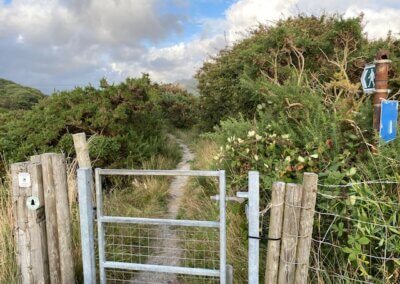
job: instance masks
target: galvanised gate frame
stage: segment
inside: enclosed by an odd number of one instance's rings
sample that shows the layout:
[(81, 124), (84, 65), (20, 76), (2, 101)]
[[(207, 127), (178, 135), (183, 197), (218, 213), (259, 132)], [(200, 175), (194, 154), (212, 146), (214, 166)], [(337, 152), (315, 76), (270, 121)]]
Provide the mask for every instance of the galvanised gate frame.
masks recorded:
[[(137, 170), (115, 169), (95, 169), (95, 176), (97, 207), (98, 245), (99, 253), (99, 267), (100, 283), (106, 283), (106, 269), (116, 269), (153, 272), (158, 273), (172, 273), (199, 276), (210, 276), (219, 277), (222, 284), (226, 284), (226, 190), (225, 171), (162, 170)], [(103, 212), (102, 176), (185, 176), (208, 177), (217, 177), (219, 180), (219, 221), (207, 221), (166, 219), (145, 218), (127, 217), (105, 216)], [(219, 228), (220, 244), (220, 265), (219, 270), (199, 268), (134, 263), (108, 261), (105, 256), (105, 235), (104, 225), (107, 223), (131, 224), (164, 225), (190, 227)]]

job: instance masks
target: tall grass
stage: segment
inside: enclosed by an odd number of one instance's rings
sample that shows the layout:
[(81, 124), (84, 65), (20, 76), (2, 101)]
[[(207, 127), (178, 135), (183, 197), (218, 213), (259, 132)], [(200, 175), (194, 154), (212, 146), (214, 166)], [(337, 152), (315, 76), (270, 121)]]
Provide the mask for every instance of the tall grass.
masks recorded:
[[(227, 262), (233, 266), (234, 274), (234, 283), (247, 283), (247, 243), (246, 234), (247, 222), (244, 213), (244, 205), (231, 202), (227, 202)], [(218, 194), (218, 187), (216, 181), (202, 178), (193, 178), (186, 189), (182, 202), (179, 217), (184, 218), (202, 220), (218, 220), (219, 215), (218, 204), (209, 197)], [(196, 157), (193, 166), (194, 169), (213, 169), (213, 157), (217, 154), (218, 150), (217, 144), (211, 140), (207, 139), (199, 139), (191, 145)]]
[[(116, 215), (127, 216), (134, 216), (138, 217), (143, 216), (150, 217), (160, 216), (166, 212), (167, 199), (169, 198), (168, 193), (169, 180), (167, 177), (163, 178), (145, 177), (140, 179), (120, 180), (115, 180), (108, 185), (112, 186), (106, 191), (104, 202), (106, 212)], [(0, 283), (18, 283), (18, 271), (13, 233), (13, 225), (12, 200), (10, 174), (8, 173), (4, 179), (0, 179)], [(168, 139), (164, 146), (166, 153), (152, 156), (149, 160), (141, 162), (144, 169), (173, 169), (180, 160), (181, 154), (178, 146), (172, 139)], [(73, 248), (73, 252), (75, 263), (76, 283), (82, 283), (83, 276), (81, 250), (79, 215), (79, 207), (72, 196), (77, 196), (70, 193)], [(75, 170), (68, 170), (69, 187), (74, 186), (74, 181)], [(73, 160), (68, 167), (70, 169), (75, 165)]]
[(4, 180), (0, 179), (0, 283), (13, 283), (17, 282), (17, 274), (16, 255), (13, 234), (13, 224), (12, 203), (11, 198), (12, 198), (9, 174), (9, 172)]

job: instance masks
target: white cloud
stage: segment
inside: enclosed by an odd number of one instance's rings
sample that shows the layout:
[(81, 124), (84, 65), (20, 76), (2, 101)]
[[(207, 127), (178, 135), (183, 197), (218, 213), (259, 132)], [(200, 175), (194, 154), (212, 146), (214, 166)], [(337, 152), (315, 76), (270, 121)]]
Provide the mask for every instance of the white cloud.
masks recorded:
[(260, 23), (264, 24), (274, 22), (282, 18), (285, 18), (291, 15), (290, 8), (299, 0), (288, 0), (284, 1), (280, 0), (271, 0), (267, 1), (263, 0), (240, 0), (231, 6), (225, 11), (226, 17), (227, 31), (231, 40), (239, 39), (242, 35), (242, 33)]
[(231, 45), (260, 23), (271, 24), (280, 19), (303, 12), (310, 14), (338, 11), (348, 17), (358, 16), (362, 11), (365, 15), (365, 28), (370, 38), (384, 37), (389, 29), (395, 33), (400, 33), (400, 5), (398, 0), (330, 0), (323, 1), (307, 0), (241, 0), (233, 1), (220, 18), (205, 18), (196, 20), (202, 30), (185, 41), (172, 43), (168, 46), (156, 47), (173, 34), (180, 33), (185, 23), (185, 15), (162, 11), (172, 11), (165, 5), (175, 5), (186, 8), (180, 12), (190, 9), (190, 0), (172, 0), (167, 3), (163, 0), (15, 0), (6, 5), (0, 0), (0, 77), (6, 77), (47, 90), (49, 85), (58, 87), (91, 83), (97, 82), (99, 78), (106, 76), (112, 81), (119, 81), (128, 76), (138, 76), (143, 72), (149, 73), (154, 79), (166, 82), (183, 81), (192, 77), (205, 60), (226, 46)]
[(374, 39), (385, 38), (388, 34), (389, 31), (391, 31), (393, 35), (398, 36), (400, 35), (400, 9), (388, 8), (383, 8), (374, 10), (372, 9), (363, 9), (359, 7), (355, 6), (350, 6), (347, 10), (345, 14), (346, 17), (354, 17), (359, 15), (362, 13), (364, 14), (365, 28), (364, 30), (366, 31), (369, 39)]
[(47, 45), (49, 44), (60, 45), (69, 43), (73, 41), (79, 41), (85, 44), (122, 45), (126, 44), (139, 46), (142, 40), (147, 39), (155, 42), (163, 39), (171, 33), (181, 31), (180, 18), (172, 14), (164, 14), (157, 11), (158, 7), (163, 5), (161, 0), (138, 0), (132, 1), (110, 0), (88, 0), (64, 2), (59, 0), (13, 0), (10, 4), (0, 8), (0, 38), (17, 33), (23, 35), (28, 43)]
[(0, 0), (0, 76), (11, 79), (46, 90), (47, 86), (52, 83), (54, 87), (73, 86), (79, 84), (95, 83), (103, 76), (108, 76), (102, 70), (107, 69), (114, 78), (109, 64), (116, 60), (139, 60), (142, 54), (146, 52), (146, 45), (160, 42), (172, 34), (181, 32), (182, 28), (183, 15), (162, 11), (166, 4), (163, 0), (137, 0), (133, 1), (121, 0), (14, 0), (6, 5)]
[(137, 75), (137, 68), (143, 72), (148, 72), (154, 79), (166, 82), (173, 82), (191, 78), (202, 64), (204, 60), (217, 53), (220, 49), (232, 44), (239, 39), (245, 36), (246, 32), (255, 27), (260, 23), (266, 23), (273, 22), (290, 15), (290, 6), (298, 0), (280, 1), (282, 0), (239, 0), (228, 8), (225, 12), (224, 18), (216, 19), (204, 19), (201, 23), (203, 27), (203, 31), (198, 35), (186, 42), (181, 42), (168, 47), (160, 48), (153, 47), (148, 50), (139, 63), (137, 61), (129, 63), (125, 62), (115, 63), (113, 70), (118, 70), (119, 76)]

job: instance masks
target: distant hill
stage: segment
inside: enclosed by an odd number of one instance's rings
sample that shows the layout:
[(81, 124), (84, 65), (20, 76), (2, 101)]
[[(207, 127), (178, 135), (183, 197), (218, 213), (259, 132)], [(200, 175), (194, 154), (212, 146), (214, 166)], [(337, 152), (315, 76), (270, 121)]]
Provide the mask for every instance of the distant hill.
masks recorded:
[(0, 113), (2, 109), (12, 110), (23, 109), (30, 109), (32, 106), (45, 97), (39, 90), (28, 87), (22, 86), (18, 84), (11, 81), (0, 78)]

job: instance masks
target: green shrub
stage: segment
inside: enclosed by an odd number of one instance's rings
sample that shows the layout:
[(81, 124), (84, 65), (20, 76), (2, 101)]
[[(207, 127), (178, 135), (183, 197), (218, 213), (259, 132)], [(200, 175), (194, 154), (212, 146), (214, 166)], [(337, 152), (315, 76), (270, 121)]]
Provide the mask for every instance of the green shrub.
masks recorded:
[(161, 95), (157, 86), (151, 83), (148, 75), (144, 75), (140, 78), (128, 79), (119, 85), (109, 85), (103, 80), (100, 88), (96, 89), (90, 86), (56, 93), (47, 99), (41, 101), (30, 110), (4, 113), (0, 117), (0, 121), (4, 122), (0, 126), (0, 148), (7, 161), (14, 162), (25, 160), (31, 155), (51, 151), (60, 151), (73, 155), (74, 151), (71, 133), (84, 132), (88, 135), (94, 135), (90, 151), (96, 166), (131, 167), (140, 166), (141, 162), (148, 159), (152, 156), (161, 153), (168, 155), (164, 132), (164, 117), (156, 97)]
[[(257, 105), (265, 101), (260, 93), (268, 93), (265, 88), (257, 89), (247, 83), (250, 81), (265, 80), (276, 85), (281, 85), (295, 77), (293, 84), (299, 86), (305, 81), (311, 86), (324, 88), (324, 100), (335, 102), (337, 98), (347, 97), (339, 103), (354, 104), (353, 97), (357, 97), (360, 86), (359, 80), (364, 64), (372, 61), (376, 52), (382, 48), (388, 49), (391, 53), (390, 57), (393, 61), (390, 73), (390, 85), (393, 90), (397, 90), (400, 86), (400, 41), (390, 36), (384, 40), (369, 42), (362, 31), (362, 16), (354, 18), (344, 18), (338, 15), (317, 17), (301, 16), (278, 21), (274, 26), (262, 26), (250, 33), (248, 37), (229, 48), (224, 49), (216, 56), (202, 65), (196, 76), (199, 82), (201, 117), (201, 124), (206, 130), (210, 130), (222, 120), (231, 117), (236, 117), (240, 114), (250, 119), (256, 110)], [(336, 105), (338, 110), (342, 109), (340, 105)]]
[[(217, 167), (227, 169), (229, 189), (232, 194), (247, 186), (247, 174), (249, 170), (259, 170), (261, 179), (261, 206), (266, 207), (270, 199), (270, 189), (273, 181), (301, 182), (303, 172), (314, 172), (319, 175), (320, 183), (340, 185), (355, 181), (386, 180), (399, 180), (399, 160), (400, 142), (397, 140), (392, 143), (379, 146), (379, 154), (374, 154), (366, 141), (375, 141), (371, 130), (370, 117), (371, 101), (364, 102), (368, 107), (359, 106), (357, 114), (335, 111), (336, 103), (327, 104), (319, 90), (303, 86), (299, 87), (289, 81), (281, 86), (273, 85), (269, 82), (252, 82), (254, 87), (264, 86), (268, 90), (267, 101), (259, 105), (253, 119), (233, 118), (222, 121), (214, 132), (204, 135), (218, 142), (221, 151), (215, 156)], [(348, 277), (360, 280), (376, 281), (384, 279), (397, 279), (399, 271), (398, 261), (393, 260), (400, 256), (399, 204), (397, 184), (379, 184), (349, 187), (319, 187), (320, 194), (317, 204), (317, 211), (333, 214), (317, 219), (314, 231), (314, 238), (333, 244), (338, 247), (325, 246), (315, 249), (325, 261), (317, 263), (312, 260), (312, 264), (329, 273), (347, 273)], [(361, 130), (360, 125), (369, 125), (368, 130)], [(390, 258), (386, 262), (381, 258)], [(331, 196), (336, 198), (325, 198)]]
[(29, 109), (41, 100), (46, 97), (38, 90), (31, 88), (25, 87), (10, 81), (6, 80), (0, 78), (0, 113), (2, 112), (1, 109), (15, 110), (16, 109)]
[(198, 104), (198, 99), (178, 86), (169, 84), (167, 85), (163, 85), (160, 87), (161, 95), (159, 102), (161, 108), (165, 118), (169, 120), (174, 127), (181, 128), (189, 128), (197, 123), (197, 116), (198, 112), (197, 108)]

